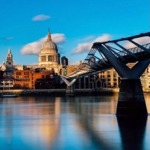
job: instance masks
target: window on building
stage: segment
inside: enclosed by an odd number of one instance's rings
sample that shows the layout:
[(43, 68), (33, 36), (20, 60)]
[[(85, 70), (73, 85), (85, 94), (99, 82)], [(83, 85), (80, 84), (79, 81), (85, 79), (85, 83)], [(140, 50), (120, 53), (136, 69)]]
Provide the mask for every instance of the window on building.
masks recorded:
[(53, 63), (54, 59), (53, 56), (49, 55), (48, 57), (48, 61), (52, 61)]
[(23, 88), (29, 88), (29, 84), (28, 83), (24, 83)]
[(41, 56), (41, 62), (45, 62), (46, 60), (46, 56)]
[(21, 78), (21, 72), (16, 72), (16, 78), (19, 78), (17, 79)]
[(18, 79), (22, 77), (18, 75), (15, 77), (18, 78)]
[(117, 72), (114, 71), (113, 74), (114, 77), (117, 77)]
[(118, 85), (116, 84), (118, 83), (114, 82), (114, 86)]
[(27, 75), (25, 76), (23, 77), (25, 78), (29, 78), (29, 76)]
[(24, 72), (24, 75), (29, 75), (29, 72)]
[(21, 75), (21, 72), (16, 72), (16, 75)]
[(24, 78), (29, 78), (29, 72), (24, 72)]
[(110, 71), (107, 71), (107, 74), (110, 75)]

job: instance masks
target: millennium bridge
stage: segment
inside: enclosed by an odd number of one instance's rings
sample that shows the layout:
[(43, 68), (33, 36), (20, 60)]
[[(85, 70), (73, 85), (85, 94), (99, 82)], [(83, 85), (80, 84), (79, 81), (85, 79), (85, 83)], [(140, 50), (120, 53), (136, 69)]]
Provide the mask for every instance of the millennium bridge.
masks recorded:
[[(119, 116), (126, 115), (139, 116), (147, 115), (147, 110), (144, 97), (142, 88), (140, 80), (140, 77), (148, 66), (150, 62), (150, 32), (146, 32), (148, 33), (144, 33), (137, 35), (110, 41), (93, 43), (93, 45), (90, 51), (80, 67), (74, 72), (66, 76), (61, 76), (62, 80), (67, 84), (67, 88), (71, 93), (73, 90), (73, 85), (79, 76), (81, 76), (93, 74), (113, 68), (116, 70), (120, 77), (121, 81), (120, 85), (120, 89), (117, 108), (116, 114)], [(130, 48), (126, 48), (125, 44), (126, 42), (130, 43), (136, 47)], [(129, 63), (134, 63), (133, 67), (126, 65)], [(142, 41), (146, 42), (146, 44), (141, 44), (137, 41)], [(146, 36), (146, 40), (144, 41), (144, 40)]]

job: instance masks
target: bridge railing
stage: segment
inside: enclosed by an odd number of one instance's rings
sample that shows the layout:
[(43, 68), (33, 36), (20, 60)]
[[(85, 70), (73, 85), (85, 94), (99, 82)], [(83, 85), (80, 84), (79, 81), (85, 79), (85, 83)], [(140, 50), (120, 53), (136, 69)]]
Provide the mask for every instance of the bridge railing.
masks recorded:
[[(145, 44), (141, 45), (137, 43), (134, 42), (134, 38), (138, 38), (146, 36), (150, 36), (150, 32), (146, 33), (135, 36), (124, 38), (117, 40), (110, 41), (104, 42), (98, 42), (94, 43), (92, 47), (87, 56), (80, 67), (76, 70), (67, 76), (69, 77), (79, 75), (83, 73), (90, 72), (107, 69), (112, 67), (110, 63), (100, 50), (100, 47), (98, 46), (103, 46), (109, 51), (113, 53), (116, 58), (121, 59), (122, 59), (123, 62), (127, 63), (131, 61), (134, 62), (138, 61), (139, 57), (141, 60), (140, 56), (141, 58), (143, 55), (145, 60), (145, 55), (150, 54), (150, 43)], [(127, 49), (125, 46), (121, 46), (118, 42), (122, 42), (120, 41), (126, 41), (130, 42), (135, 45), (136, 45), (136, 47), (130, 48)], [(133, 58), (135, 59), (132, 59)]]

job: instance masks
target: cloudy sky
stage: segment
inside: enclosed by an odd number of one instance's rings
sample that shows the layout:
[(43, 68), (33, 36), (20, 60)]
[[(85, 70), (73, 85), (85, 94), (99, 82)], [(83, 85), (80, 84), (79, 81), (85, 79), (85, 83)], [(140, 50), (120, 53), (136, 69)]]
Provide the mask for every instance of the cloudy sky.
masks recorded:
[[(40, 50), (41, 45), (45, 39), (49, 29), (52, 35), (52, 40), (57, 43), (59, 52), (61, 56), (65, 56), (69, 58), (69, 63), (73, 64), (77, 63), (85, 58), (91, 47), (94, 42), (111, 40), (124, 37), (138, 34), (150, 31), (150, 0), (0, 0), (0, 64), (6, 60), (7, 52), (9, 48), (11, 49), (14, 57), (14, 64), (34, 64), (38, 63), (38, 54)], [(127, 48), (132, 45), (126, 44)]]

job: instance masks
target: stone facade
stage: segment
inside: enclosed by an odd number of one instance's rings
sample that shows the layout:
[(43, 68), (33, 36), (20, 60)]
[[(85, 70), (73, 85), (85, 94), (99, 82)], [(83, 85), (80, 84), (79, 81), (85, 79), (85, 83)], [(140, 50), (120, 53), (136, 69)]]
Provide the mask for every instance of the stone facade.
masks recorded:
[(150, 64), (140, 78), (141, 79), (141, 83), (144, 91), (146, 92), (150, 92)]
[(52, 68), (56, 71), (55, 72), (59, 73), (60, 69), (61, 69), (60, 60), (60, 54), (58, 52), (57, 45), (53, 42), (51, 38), (51, 34), (49, 32), (47, 38), (47, 39), (43, 44), (41, 48), (41, 50), (39, 54), (39, 67), (46, 68), (47, 70), (51, 70)]

